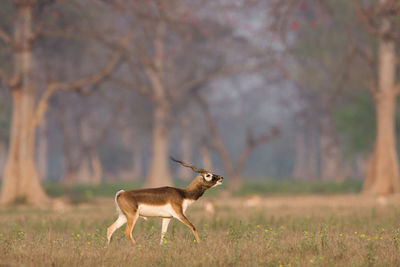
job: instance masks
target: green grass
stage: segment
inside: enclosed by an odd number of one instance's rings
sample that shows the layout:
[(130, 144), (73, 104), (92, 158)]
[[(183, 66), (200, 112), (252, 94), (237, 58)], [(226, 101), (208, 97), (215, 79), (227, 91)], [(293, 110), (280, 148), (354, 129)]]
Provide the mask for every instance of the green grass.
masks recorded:
[(103, 183), (97, 186), (93, 185), (79, 184), (72, 185), (68, 187), (66, 187), (61, 184), (57, 182), (44, 182), (43, 186), (48, 194), (53, 197), (58, 197), (67, 194), (90, 194), (94, 196), (103, 196), (101, 197), (109, 196), (113, 196), (118, 190), (130, 188), (134, 189), (135, 188), (139, 188), (143, 186), (143, 182), (137, 181), (125, 181), (123, 182)]
[[(241, 189), (232, 193), (236, 196), (247, 196), (257, 194), (266, 196), (271, 195), (293, 195), (316, 194), (332, 194), (357, 193), (361, 191), (362, 181), (354, 180), (347, 180), (340, 183), (334, 182), (315, 182), (288, 180), (283, 180), (265, 179), (263, 180), (249, 180), (244, 182)], [(96, 197), (113, 197), (117, 191), (121, 189), (133, 189), (142, 188), (144, 183), (141, 181), (128, 181), (124, 182), (104, 183), (98, 186), (88, 185), (74, 185), (67, 188), (58, 183), (52, 182), (45, 182), (44, 185), (46, 191), (50, 196), (55, 197), (65, 196), (69, 198), (72, 203), (79, 203), (91, 201)], [(219, 195), (222, 191), (228, 187), (228, 183), (224, 185), (207, 191), (205, 196), (215, 197)], [(191, 181), (175, 180), (175, 186), (185, 188)]]
[(189, 209), (188, 216), (197, 228), (202, 242), (197, 245), (190, 230), (176, 220), (171, 221), (164, 245), (160, 247), (159, 242), (161, 224), (160, 219), (139, 220), (133, 232), (138, 245), (133, 247), (123, 233), (123, 228), (116, 231), (110, 245), (106, 245), (106, 228), (116, 219), (112, 198), (104, 200), (96, 200), (91, 204), (80, 207), (72, 207), (60, 212), (31, 209), (19, 206), (0, 210), (0, 265), (9, 266), (400, 266), (400, 212), (395, 206), (379, 207), (353, 207), (351, 203), (343, 210), (322, 209), (310, 207), (307, 211), (299, 211), (295, 206), (286, 208), (252, 209), (232, 206), (230, 200), (215, 201), (219, 204), (215, 216), (206, 217), (199, 203)]
[(109, 197), (114, 196), (116, 192), (122, 189), (130, 189), (141, 188), (143, 185), (143, 183), (139, 181), (126, 181), (122, 182), (104, 183), (97, 186), (93, 185), (77, 184), (66, 187), (61, 184), (57, 182), (44, 182), (43, 185), (48, 195), (52, 197), (66, 197), (71, 203), (76, 204), (93, 201), (95, 197)]
[(352, 193), (356, 193), (360, 192), (362, 185), (362, 181), (358, 180), (346, 180), (340, 183), (328, 181), (326, 182), (318, 181), (320, 182), (308, 181), (282, 180), (274, 180), (271, 179), (267, 180), (262, 180), (246, 181), (243, 185), (241, 189), (236, 191), (235, 195), (241, 196), (254, 194), (267, 195), (293, 195), (316, 194), (335, 194)]

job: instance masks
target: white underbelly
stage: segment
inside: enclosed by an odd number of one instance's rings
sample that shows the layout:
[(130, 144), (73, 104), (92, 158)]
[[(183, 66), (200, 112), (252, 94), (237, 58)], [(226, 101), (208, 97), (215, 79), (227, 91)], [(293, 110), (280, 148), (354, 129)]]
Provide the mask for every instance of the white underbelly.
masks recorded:
[(175, 213), (171, 205), (169, 204), (157, 206), (141, 204), (138, 209), (139, 210), (139, 214), (140, 216), (149, 217), (157, 216), (160, 217), (173, 217), (173, 216)]

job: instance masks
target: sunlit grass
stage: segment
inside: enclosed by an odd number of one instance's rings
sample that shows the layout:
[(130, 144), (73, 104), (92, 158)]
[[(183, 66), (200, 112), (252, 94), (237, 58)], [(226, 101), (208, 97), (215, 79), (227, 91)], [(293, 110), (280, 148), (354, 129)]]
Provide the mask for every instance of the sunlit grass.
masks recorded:
[(123, 227), (114, 234), (111, 244), (107, 245), (105, 236), (107, 227), (116, 219), (111, 198), (80, 207), (73, 207), (61, 212), (33, 210), (22, 207), (11, 208), (0, 212), (0, 261), (2, 265), (33, 266), (159, 266), (300, 266), (400, 266), (400, 214), (394, 206), (382, 208), (353, 208), (350, 213), (342, 214), (327, 211), (322, 214), (312, 209), (301, 215), (292, 215), (290, 208), (284, 212), (259, 208), (225, 208), (219, 205), (216, 215), (211, 218), (205, 217), (200, 205), (189, 210), (188, 216), (196, 226), (202, 240), (201, 244), (196, 243), (192, 234), (187, 228), (176, 220), (172, 221), (162, 246), (159, 245), (161, 219), (150, 219), (146, 222), (140, 219), (133, 232), (138, 244), (135, 248), (123, 234)]

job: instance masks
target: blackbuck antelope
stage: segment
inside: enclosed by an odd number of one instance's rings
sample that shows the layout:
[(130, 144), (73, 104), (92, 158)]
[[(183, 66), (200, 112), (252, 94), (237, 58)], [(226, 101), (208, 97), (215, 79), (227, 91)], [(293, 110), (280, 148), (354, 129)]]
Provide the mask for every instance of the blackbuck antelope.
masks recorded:
[(176, 218), (191, 229), (198, 243), (200, 240), (198, 234), (195, 228), (185, 215), (185, 212), (189, 205), (202, 196), (206, 190), (216, 186), (222, 184), (223, 177), (209, 172), (203, 169), (199, 169), (191, 165), (175, 159), (171, 157), (172, 160), (179, 163), (184, 166), (190, 168), (198, 174), (189, 186), (183, 189), (172, 187), (166, 187), (132, 190), (127, 191), (121, 190), (116, 193), (115, 198), (115, 202), (118, 215), (117, 219), (107, 230), (107, 238), (109, 243), (112, 235), (116, 230), (126, 223), (127, 225), (124, 233), (130, 240), (132, 244), (137, 244), (132, 236), (132, 231), (139, 216), (144, 218), (149, 217), (162, 217), (162, 222), (161, 239), (160, 243), (162, 244), (166, 232), (171, 218)]

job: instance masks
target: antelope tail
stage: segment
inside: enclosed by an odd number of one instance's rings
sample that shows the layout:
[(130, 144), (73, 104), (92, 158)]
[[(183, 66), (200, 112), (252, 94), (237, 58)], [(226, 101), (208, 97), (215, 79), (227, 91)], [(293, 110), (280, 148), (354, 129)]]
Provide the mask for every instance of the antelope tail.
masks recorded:
[(123, 215), (123, 214), (120, 208), (119, 207), (117, 200), (118, 195), (126, 191), (124, 190), (120, 190), (116, 193), (115, 197), (114, 201), (115, 199), (115, 202), (116, 210), (118, 214), (119, 215)]

